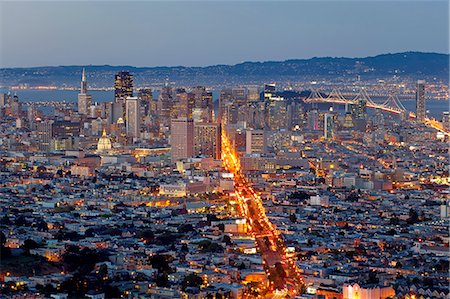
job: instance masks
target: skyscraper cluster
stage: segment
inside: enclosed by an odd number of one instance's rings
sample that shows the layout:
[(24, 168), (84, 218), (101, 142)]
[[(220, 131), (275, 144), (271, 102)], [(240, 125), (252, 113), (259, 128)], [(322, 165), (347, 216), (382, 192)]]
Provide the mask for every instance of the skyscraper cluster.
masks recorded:
[(161, 122), (166, 123), (170, 118), (170, 129), (171, 133), (170, 142), (172, 149), (172, 161), (190, 158), (195, 156), (208, 157), (219, 159), (221, 158), (221, 125), (215, 118), (212, 93), (202, 86), (198, 86), (189, 91), (182, 89), (178, 89), (174, 91), (170, 87), (165, 87), (158, 100), (160, 111)]

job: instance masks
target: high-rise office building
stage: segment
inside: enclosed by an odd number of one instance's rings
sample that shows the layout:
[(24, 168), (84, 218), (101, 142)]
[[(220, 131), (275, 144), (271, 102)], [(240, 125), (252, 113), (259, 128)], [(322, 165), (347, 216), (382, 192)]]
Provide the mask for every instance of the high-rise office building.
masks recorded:
[(423, 80), (418, 80), (416, 86), (416, 117), (417, 121), (422, 122), (424, 121), (426, 116), (425, 99), (425, 81)]
[(172, 114), (178, 118), (181, 117), (185, 117), (192, 118), (192, 111), (194, 107), (195, 102), (194, 95), (191, 93), (186, 92), (186, 90), (182, 89), (178, 89), (176, 92), (176, 102), (173, 108)]
[(152, 108), (154, 108), (153, 93), (151, 88), (145, 88), (143, 89), (139, 89), (138, 93), (138, 97), (140, 102), (141, 116), (144, 117), (149, 116), (150, 113), (157, 112)]
[(211, 157), (215, 159), (221, 159), (221, 128), (220, 124), (212, 123), (194, 123), (194, 155), (197, 156)]
[(265, 112), (266, 106), (264, 102), (254, 102), (250, 103), (248, 108), (246, 118), (246, 122), (250, 128), (257, 129), (262, 129), (265, 127), (266, 123), (266, 117)]
[(172, 94), (173, 92), (171, 87), (169, 86), (164, 86), (162, 89), (158, 99), (157, 106), (158, 117), (161, 123), (165, 125), (169, 125), (171, 120), (171, 115), (174, 104), (174, 102)]
[(326, 113), (324, 116), (324, 138), (328, 140), (333, 138), (334, 132), (334, 115), (330, 113)]
[(124, 122), (124, 118), (125, 110), (124, 108), (125, 104), (125, 99), (117, 99), (116, 101), (112, 103), (111, 112), (111, 123), (115, 124), (118, 122)]
[(52, 125), (52, 137), (54, 138), (61, 139), (74, 138), (79, 137), (80, 133), (80, 124), (79, 122), (75, 122), (63, 120), (57, 120), (59, 121), (54, 121)]
[(126, 127), (126, 131), (127, 137), (134, 138), (139, 138), (140, 136), (140, 106), (139, 101), (137, 97), (128, 97), (126, 100), (125, 104), (126, 108), (126, 121), (125, 119)]
[(50, 146), (51, 140), (53, 136), (53, 121), (51, 120), (44, 120), (37, 122), (36, 126), (37, 130), (37, 136), (38, 146), (41, 151), (48, 151), (50, 150)]
[(92, 97), (87, 92), (87, 83), (85, 74), (85, 70), (83, 67), (82, 74), (81, 85), (80, 92), (78, 95), (78, 113), (83, 115), (87, 115), (89, 111), (89, 108), (92, 104)]
[(23, 103), (19, 102), (19, 99), (17, 95), (13, 95), (15, 96), (9, 97), (9, 101), (10, 112), (10, 116), (15, 117), (21, 117), (22, 111), (22, 104)]
[(5, 107), (6, 103), (7, 95), (4, 93), (0, 93), (0, 109)]
[(247, 92), (245, 88), (241, 87), (239, 88), (233, 88), (232, 91), (232, 96), (234, 100), (235, 103), (240, 106), (245, 105), (247, 102)]
[(318, 130), (319, 128), (319, 112), (316, 110), (312, 110), (307, 112), (307, 128), (310, 130)]
[(194, 102), (193, 117), (195, 122), (201, 122), (210, 123), (214, 121), (214, 115), (213, 99), (212, 92), (206, 90), (206, 88), (202, 86), (198, 86), (193, 88), (192, 92), (194, 95)]
[(246, 133), (246, 152), (247, 154), (258, 153), (265, 153), (267, 150), (267, 138), (265, 130), (247, 130)]
[(442, 122), (443, 124), (444, 129), (449, 130), (450, 130), (450, 114), (447, 110), (446, 112), (443, 112)]
[(362, 132), (366, 130), (367, 122), (367, 100), (364, 98), (358, 98), (354, 104), (352, 104), (350, 108), (352, 116), (354, 127), (357, 130)]
[(285, 129), (287, 126), (288, 117), (287, 112), (287, 102), (281, 97), (271, 97), (268, 103), (267, 112), (267, 127), (273, 131), (277, 131), (281, 129)]
[(276, 85), (274, 84), (264, 84), (264, 100), (266, 101), (270, 100), (273, 96), (275, 96), (276, 89)]
[(351, 112), (353, 119), (366, 119), (367, 117), (367, 100), (363, 98), (358, 98), (355, 103), (350, 105), (352, 106), (350, 107), (351, 111)]
[(287, 125), (289, 129), (299, 128), (303, 126), (304, 111), (303, 106), (303, 105), (297, 102), (292, 102), (291, 104), (287, 106)]
[[(230, 123), (229, 107), (233, 104), (233, 98), (232, 89), (223, 89), (220, 91), (219, 102), (219, 114), (218, 118), (220, 122), (224, 125), (226, 125)], [(237, 120), (237, 115), (236, 118)]]
[(35, 130), (35, 121), (37, 117), (37, 111), (34, 103), (32, 103), (28, 105), (27, 110), (27, 119), (29, 127), (31, 130)]
[(259, 87), (248, 87), (247, 90), (247, 101), (252, 102), (259, 101), (260, 99), (260, 94), (258, 88)]
[(118, 72), (115, 76), (115, 100), (121, 99), (125, 99), (133, 96), (133, 76), (127, 71), (120, 71), (122, 72)]
[(188, 118), (179, 118), (171, 120), (171, 136), (170, 138), (172, 163), (182, 159), (190, 158), (193, 156), (194, 146), (194, 123), (192, 119)]
[(354, 124), (353, 123), (353, 118), (351, 113), (350, 112), (346, 112), (344, 117), (344, 121), (343, 126), (345, 128), (353, 128)]

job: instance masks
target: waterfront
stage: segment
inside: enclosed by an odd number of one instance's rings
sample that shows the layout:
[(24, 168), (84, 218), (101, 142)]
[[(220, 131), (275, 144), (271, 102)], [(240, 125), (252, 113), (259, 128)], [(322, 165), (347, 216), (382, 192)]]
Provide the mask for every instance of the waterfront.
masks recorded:
[[(11, 91), (4, 89), (0, 89), (1, 94), (11, 92), (11, 94), (17, 94), (22, 102), (51, 102), (56, 101), (77, 102), (78, 90), (35, 90), (31, 89), (25, 90), (15, 90)], [(428, 100), (425, 108), (429, 111), (428, 115), (439, 120), (442, 118), (442, 112), (450, 110), (450, 102), (441, 100)], [(88, 92), (92, 95), (94, 102), (106, 102), (114, 100), (114, 90), (92, 90)], [(402, 103), (408, 111), (415, 111), (415, 102), (412, 98), (411, 100), (402, 100)], [(213, 89), (213, 97), (214, 101), (217, 101), (219, 96), (219, 91)], [(155, 91), (153, 94), (155, 98), (159, 95), (159, 91)]]

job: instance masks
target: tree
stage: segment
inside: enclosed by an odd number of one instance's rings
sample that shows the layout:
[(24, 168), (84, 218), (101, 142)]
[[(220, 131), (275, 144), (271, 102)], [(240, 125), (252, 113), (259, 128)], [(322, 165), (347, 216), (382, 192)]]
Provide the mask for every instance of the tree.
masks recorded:
[(379, 278), (377, 276), (377, 272), (371, 271), (369, 272), (368, 283), (375, 284), (379, 283)]
[(391, 229), (386, 232), (387, 235), (391, 235), (392, 236), (396, 234), (396, 230), (395, 229)]
[(159, 245), (169, 245), (177, 241), (178, 235), (175, 235), (169, 232), (165, 232), (157, 237), (156, 238), (156, 243)]
[(50, 294), (55, 293), (57, 291), (55, 287), (51, 284), (49, 283), (44, 286), (39, 284), (37, 286), (36, 284), (36, 289), (41, 293), (43, 293), (46, 297), (50, 297)]
[(182, 244), (181, 248), (181, 252), (188, 253), (189, 251), (187, 244)]
[(168, 273), (172, 272), (172, 269), (169, 264), (173, 259), (172, 257), (168, 255), (157, 254), (150, 257), (150, 262), (153, 268), (157, 269), (159, 273)]
[(181, 233), (185, 233), (195, 231), (194, 226), (193, 228), (192, 224), (183, 224), (178, 227), (178, 232)]
[(108, 268), (106, 264), (101, 264), (101, 265), (98, 270), (97, 273), (97, 277), (102, 280), (104, 280), (108, 278)]
[(91, 284), (91, 280), (87, 279), (86, 277), (79, 274), (75, 274), (74, 276), (68, 279), (61, 284), (61, 290), (62, 290), (68, 293), (70, 297), (79, 298), (83, 298), (86, 293), (90, 288)]
[(167, 287), (168, 285), (168, 274), (164, 272), (165, 273), (158, 273), (155, 281), (157, 286), (160, 287)]
[(7, 215), (4, 215), (0, 220), (0, 224), (5, 225), (11, 225), (12, 223)]
[(4, 259), (11, 256), (11, 250), (9, 247), (5, 247), (6, 242), (7, 240), (5, 235), (1, 230), (0, 232), (0, 258), (2, 258)]
[(390, 225), (399, 225), (400, 221), (400, 220), (397, 215), (394, 214), (390, 219)]
[(41, 219), (38, 222), (37, 220), (36, 227), (38, 231), (40, 231), (44, 232), (48, 231), (48, 226), (46, 222)]
[(230, 236), (226, 235), (225, 234), (222, 241), (228, 246), (231, 246), (233, 244), (231, 239)]
[(296, 223), (297, 222), (297, 218), (295, 213), (291, 213), (293, 214), (290, 214), (289, 218), (292, 223)]
[(221, 252), (223, 251), (223, 247), (220, 245), (216, 243), (212, 242), (208, 240), (204, 240), (198, 243), (201, 252)]
[(0, 246), (4, 246), (5, 245), (7, 240), (5, 235), (2, 230), (1, 232), (0, 230)]
[(360, 196), (361, 195), (357, 192), (351, 192), (346, 198), (347, 201), (356, 202), (359, 200)]
[(85, 231), (84, 236), (88, 238), (90, 237), (94, 237), (95, 236), (95, 232), (94, 228), (89, 228)]
[(284, 278), (286, 277), (286, 273), (281, 263), (279, 262), (278, 261), (275, 265), (275, 269), (278, 274), (279, 277)]
[(80, 274), (87, 274), (94, 270), (95, 264), (101, 261), (105, 258), (105, 256), (93, 249), (87, 248), (80, 249), (78, 246), (67, 246), (65, 252), (62, 256), (62, 261), (67, 268), (70, 272), (74, 271)]
[(310, 197), (307, 192), (301, 191), (296, 191), (298, 192), (294, 192), (289, 195), (289, 199), (292, 199), (302, 201), (309, 199)]
[(23, 249), (28, 253), (29, 253), (30, 249), (35, 249), (39, 247), (39, 244), (35, 241), (31, 239), (26, 239), (21, 247)]
[(409, 216), (408, 223), (413, 224), (417, 223), (419, 220), (419, 216), (416, 210), (412, 208), (409, 211)]
[(195, 273), (191, 273), (184, 277), (184, 278), (181, 285), (182, 285), (182, 289), (183, 291), (188, 287), (193, 287), (200, 288), (203, 283), (203, 279)]
[(20, 216), (16, 218), (15, 223), (16, 226), (29, 226), (29, 223), (23, 215), (20, 215)]

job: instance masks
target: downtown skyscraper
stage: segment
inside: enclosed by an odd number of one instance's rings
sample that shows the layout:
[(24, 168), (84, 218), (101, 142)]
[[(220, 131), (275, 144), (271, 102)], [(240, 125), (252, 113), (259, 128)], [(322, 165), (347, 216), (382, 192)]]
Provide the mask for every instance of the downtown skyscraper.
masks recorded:
[(126, 131), (127, 137), (134, 138), (139, 138), (140, 132), (140, 106), (139, 99), (136, 97), (128, 97), (125, 102), (126, 124)]
[(182, 159), (191, 158), (194, 152), (194, 121), (190, 118), (183, 118), (171, 119), (171, 137), (170, 141), (171, 147), (171, 153), (172, 163)]
[(115, 100), (121, 99), (125, 99), (128, 97), (132, 97), (133, 95), (133, 76), (127, 71), (119, 71), (115, 76)]
[(85, 69), (83, 68), (82, 72), (82, 76), (80, 92), (78, 96), (78, 113), (82, 115), (87, 115), (89, 110), (89, 108), (92, 104), (92, 96), (87, 93), (87, 83), (85, 73)]
[(418, 80), (416, 86), (416, 117), (417, 121), (422, 122), (424, 121), (426, 116), (425, 99), (425, 81), (423, 80)]

